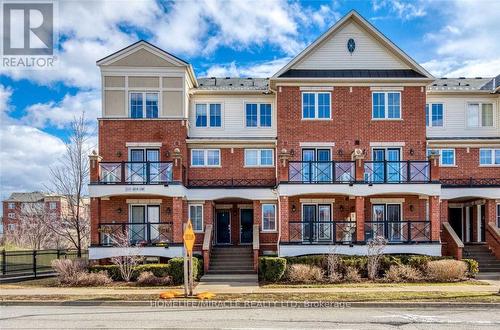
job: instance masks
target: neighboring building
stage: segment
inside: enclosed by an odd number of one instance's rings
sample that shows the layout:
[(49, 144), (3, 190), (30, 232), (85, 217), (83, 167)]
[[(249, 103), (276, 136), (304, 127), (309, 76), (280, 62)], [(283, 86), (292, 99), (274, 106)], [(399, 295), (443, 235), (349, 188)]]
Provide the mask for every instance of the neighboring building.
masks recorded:
[(466, 243), (491, 241), (495, 230), (500, 224), (500, 93), (500, 75), (493, 78), (442, 78), (429, 85), (427, 91), (427, 139), (428, 149), (441, 153), (441, 165), (440, 174), (442, 186), (442, 219), (449, 222), (460, 239)]
[[(427, 89), (436, 79), (354, 11), (343, 18), (271, 78), (196, 78), (190, 64), (144, 41), (140, 41), (97, 62), (102, 74), (103, 98), (102, 116), (99, 120), (99, 153), (91, 156), (91, 239), (90, 258), (98, 259), (130, 253), (161, 257), (181, 256), (183, 224), (190, 217), (197, 237), (195, 251), (204, 255), (206, 269), (212, 269), (209, 261), (212, 246), (253, 246), (254, 254), (275, 254), (286, 256), (325, 253), (335, 244), (337, 254), (367, 254), (367, 241), (382, 235), (390, 242), (384, 252), (438, 255), (442, 253), (441, 220), (446, 212), (441, 200), (440, 172), (447, 175), (447, 168), (439, 167), (439, 156), (427, 155), (427, 148), (433, 148), (433, 128), (426, 128)], [(125, 233), (135, 249), (116, 247), (116, 238)], [(491, 171), (480, 174), (494, 178), (500, 176), (500, 169), (492, 167)], [(495, 112), (498, 107), (498, 96), (491, 90), (483, 94), (495, 101)], [(498, 185), (487, 197), (493, 201), (500, 198)], [(489, 136), (500, 137), (498, 124)], [(446, 251), (453, 243), (444, 239)]]

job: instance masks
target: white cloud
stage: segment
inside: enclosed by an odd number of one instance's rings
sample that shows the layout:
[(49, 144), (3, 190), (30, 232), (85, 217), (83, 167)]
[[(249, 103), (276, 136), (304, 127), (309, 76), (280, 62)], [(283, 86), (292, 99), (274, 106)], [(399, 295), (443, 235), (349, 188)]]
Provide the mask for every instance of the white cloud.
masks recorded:
[(10, 103), (10, 99), (12, 95), (13, 92), (11, 88), (0, 85), (0, 122), (7, 120), (7, 115), (10, 110), (11, 106)]
[(54, 127), (61, 129), (67, 128), (68, 124), (72, 122), (75, 117), (79, 117), (84, 112), (87, 119), (90, 123), (94, 124), (97, 117), (99, 116), (101, 107), (101, 94), (97, 91), (90, 91), (86, 92), (80, 92), (74, 95), (67, 95), (59, 102), (40, 103), (34, 104), (26, 108), (26, 115), (21, 119), (23, 123), (39, 128)]
[(434, 50), (435, 54), (432, 59), (423, 64), (427, 68), (436, 75), (453, 77), (460, 76), (472, 77), (477, 76), (494, 76), (500, 73), (500, 44), (498, 40), (498, 22), (500, 22), (500, 11), (494, 9), (498, 2), (490, 1), (482, 1), (462, 0), (460, 1), (448, 1), (446, 6), (439, 9), (438, 17), (444, 23), (442, 28), (427, 34), (425, 38), (429, 48)]
[[(379, 11), (383, 9), (388, 9), (390, 13), (395, 15), (399, 18), (403, 20), (410, 20), (421, 17), (425, 16), (427, 14), (424, 2), (420, 0), (418, 1), (392, 0), (372, 0), (372, 7), (375, 12)], [(391, 15), (387, 15), (382, 17), (376, 17), (373, 19), (391, 18), (395, 17)]]
[(49, 84), (60, 81), (69, 86), (90, 89), (100, 88), (100, 77), (95, 61), (140, 39), (139, 33), (166, 50), (181, 56), (190, 56), (209, 55), (222, 46), (238, 50), (249, 49), (267, 44), (288, 55), (294, 54), (302, 49), (310, 36), (308, 29), (318, 26), (322, 28), (340, 17), (334, 10), (335, 5), (321, 5), (318, 9), (283, 0), (271, 1), (220, 1), (210, 0), (196, 1), (158, 2), (151, 0), (126, 2), (120, 1), (60, 1), (57, 27), (61, 38), (56, 70), (47, 71), (34, 70), (28, 71), (11, 70), (4, 73), (15, 79), (26, 78), (41, 84)]
[(217, 64), (212, 66), (207, 69), (206, 73), (202, 76), (211, 77), (256, 77), (265, 78), (270, 77), (274, 74), (291, 60), (291, 57), (286, 57), (279, 59), (263, 62), (246, 64), (241, 66), (238, 66), (235, 61), (225, 64)]

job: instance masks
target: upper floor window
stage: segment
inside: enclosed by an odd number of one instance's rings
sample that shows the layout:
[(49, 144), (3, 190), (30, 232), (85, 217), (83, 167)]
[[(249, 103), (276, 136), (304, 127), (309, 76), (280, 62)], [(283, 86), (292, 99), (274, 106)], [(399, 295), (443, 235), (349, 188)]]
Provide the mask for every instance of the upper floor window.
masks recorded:
[(155, 92), (130, 92), (130, 109), (129, 113), (131, 118), (158, 118), (158, 103), (159, 93)]
[(201, 204), (191, 204), (189, 207), (189, 219), (191, 220), (193, 228), (194, 231), (199, 232), (203, 231), (203, 205)]
[(426, 104), (426, 126), (429, 127), (443, 127), (443, 115), (444, 117), (443, 108), (443, 104), (439, 103), (434, 103), (430, 104)]
[(271, 108), (271, 104), (264, 103), (262, 104), (251, 103), (247, 103), (245, 107), (245, 115), (246, 127), (271, 127), (272, 123)]
[(216, 167), (220, 166), (220, 149), (191, 149), (191, 165), (194, 167)]
[(8, 218), (13, 219), (15, 219), (15, 213), (8, 213)]
[(55, 202), (49, 202), (49, 209), (51, 210), (55, 210), (57, 207), (57, 203)]
[(195, 123), (196, 127), (222, 127), (222, 122), (221, 103), (212, 103), (208, 104), (202, 103), (197, 103), (196, 106), (196, 116)]
[(401, 92), (373, 92), (372, 97), (372, 119), (401, 119)]
[(273, 150), (271, 149), (245, 149), (245, 166), (273, 166)]
[(8, 205), (8, 209), (14, 209), (15, 207), (15, 203), (11, 202), (9, 202)]
[(455, 149), (428, 149), (427, 151), (427, 155), (435, 154), (439, 154), (440, 156), (440, 166), (455, 166)]
[(311, 92), (302, 92), (302, 119), (331, 119), (331, 107), (330, 92), (319, 92), (315, 93)]
[(479, 159), (480, 163), (480, 165), (491, 166), (499, 166), (500, 164), (500, 149), (480, 149)]
[(475, 128), (476, 127), (494, 127), (493, 108), (493, 104), (489, 103), (467, 103), (467, 127)]

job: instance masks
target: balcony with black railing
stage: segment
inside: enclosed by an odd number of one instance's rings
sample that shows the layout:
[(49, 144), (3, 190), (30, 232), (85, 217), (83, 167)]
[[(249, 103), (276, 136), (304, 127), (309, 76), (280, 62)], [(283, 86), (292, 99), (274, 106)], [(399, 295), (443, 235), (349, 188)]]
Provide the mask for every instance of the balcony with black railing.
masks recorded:
[(384, 237), (390, 243), (423, 243), (432, 241), (431, 231), (432, 227), (430, 221), (365, 221), (365, 241), (367, 242), (377, 237)]
[(500, 187), (500, 177), (494, 178), (475, 178), (469, 177), (471, 178), (452, 178), (440, 179), (443, 188), (472, 188), (493, 187)]
[(369, 184), (380, 183), (427, 183), (431, 182), (431, 166), (430, 161), (412, 161), (409, 160), (405, 161), (364, 161), (364, 182)]
[(351, 243), (356, 241), (356, 221), (289, 221), (289, 238), (288, 242), (283, 242), (281, 243), (300, 244), (336, 244)]
[(173, 162), (99, 162), (99, 184), (170, 184), (173, 180)]
[(191, 188), (271, 188), (276, 186), (276, 180), (274, 179), (258, 178), (254, 179), (246, 178), (231, 178), (227, 179), (188, 179), (188, 187)]
[(333, 184), (335, 183), (346, 184), (354, 183), (357, 179), (355, 174), (356, 168), (354, 161), (290, 161), (288, 165), (288, 183), (296, 183)]
[(129, 245), (132, 246), (167, 246), (172, 243), (173, 237), (173, 222), (149, 222), (147, 223), (100, 223), (98, 227), (99, 237), (99, 246), (117, 246), (121, 247)]

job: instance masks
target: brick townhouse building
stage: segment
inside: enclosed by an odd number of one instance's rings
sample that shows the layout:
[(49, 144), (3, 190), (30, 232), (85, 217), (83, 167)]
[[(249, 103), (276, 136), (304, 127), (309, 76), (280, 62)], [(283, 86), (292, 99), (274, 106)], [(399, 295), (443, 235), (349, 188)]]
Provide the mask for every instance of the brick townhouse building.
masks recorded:
[[(326, 253), (334, 246), (338, 254), (367, 254), (367, 242), (381, 235), (389, 241), (384, 252), (434, 255), (451, 254), (461, 258), (462, 242), (482, 242), (486, 248), (498, 249), (498, 204), (500, 197), (500, 127), (498, 83), (490, 79), (467, 79), (467, 87), (455, 89), (436, 79), (354, 10), (344, 17), (270, 78), (197, 78), (190, 64), (142, 40), (98, 61), (102, 77), (102, 117), (98, 119), (99, 151), (91, 155), (91, 238), (90, 259), (100, 259), (130, 253), (162, 258), (181, 256), (183, 224), (190, 218), (197, 236), (195, 250), (204, 257), (206, 270), (238, 271), (255, 270), (252, 258), (266, 254), (286, 256)], [(209, 257), (234, 251), (239, 258), (249, 260), (249, 268), (234, 268), (231, 263), (213, 265)], [(124, 236), (134, 247), (125, 249), (117, 243)], [(453, 148), (453, 164), (449, 159)]]

